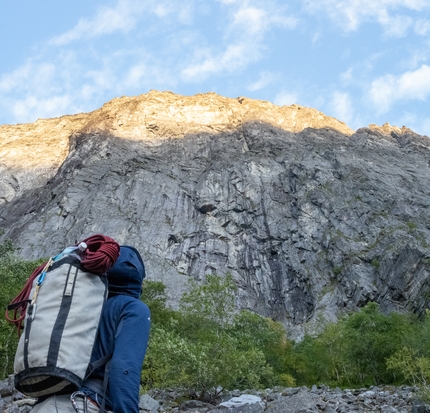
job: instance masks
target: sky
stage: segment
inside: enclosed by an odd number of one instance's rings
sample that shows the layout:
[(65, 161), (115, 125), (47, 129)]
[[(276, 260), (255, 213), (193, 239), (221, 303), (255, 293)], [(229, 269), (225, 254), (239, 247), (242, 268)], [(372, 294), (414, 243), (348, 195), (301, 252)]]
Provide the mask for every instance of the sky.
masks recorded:
[(407, 126), (417, 133), (430, 136), (430, 0), (102, 0), (18, 0), (2, 2), (0, 14), (0, 124), (28, 123), (38, 119), (92, 111), (115, 97), (141, 95), (151, 90), (168, 91), (183, 95), (210, 92), (233, 98), (241, 96), (269, 101), (280, 106), (296, 104), (317, 109), (344, 122), (354, 130), (369, 124)]

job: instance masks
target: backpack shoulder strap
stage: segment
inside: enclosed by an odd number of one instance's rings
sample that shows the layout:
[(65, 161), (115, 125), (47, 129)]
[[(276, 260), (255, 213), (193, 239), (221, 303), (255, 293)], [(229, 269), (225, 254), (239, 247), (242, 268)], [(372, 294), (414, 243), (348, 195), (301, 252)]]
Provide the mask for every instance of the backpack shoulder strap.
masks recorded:
[(84, 380), (88, 378), (95, 370), (103, 366), (108, 364), (112, 357), (112, 353), (108, 355), (103, 357), (89, 364)]
[(99, 410), (99, 413), (106, 413), (105, 407), (106, 395), (109, 379), (109, 372), (111, 361), (112, 360), (109, 360), (105, 367), (104, 377), (103, 382), (103, 396), (102, 403)]
[(102, 399), (102, 404), (101, 402), (99, 413), (106, 413), (105, 407), (105, 403), (107, 388), (109, 380), (109, 374), (110, 362), (113, 354), (110, 354), (97, 360), (89, 364), (86, 376), (85, 378), (87, 378), (97, 369), (105, 365), (103, 383), (103, 391), (101, 395)]

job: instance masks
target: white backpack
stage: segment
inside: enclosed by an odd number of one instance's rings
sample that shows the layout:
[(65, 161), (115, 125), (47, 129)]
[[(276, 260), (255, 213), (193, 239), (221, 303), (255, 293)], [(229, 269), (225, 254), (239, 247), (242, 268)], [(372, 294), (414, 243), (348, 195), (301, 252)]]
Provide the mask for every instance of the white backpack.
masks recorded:
[[(84, 271), (79, 260), (71, 255), (67, 255), (57, 261), (51, 263), (45, 274), (42, 272), (34, 281), (28, 301), (32, 300), (27, 308), (23, 332), (20, 338), (15, 357), (15, 388), (30, 397), (39, 397), (57, 393), (70, 393), (78, 389), (89, 370), (90, 359), (96, 336), (102, 308), (107, 296), (107, 277)], [(40, 277), (43, 277), (43, 282), (39, 287)]]

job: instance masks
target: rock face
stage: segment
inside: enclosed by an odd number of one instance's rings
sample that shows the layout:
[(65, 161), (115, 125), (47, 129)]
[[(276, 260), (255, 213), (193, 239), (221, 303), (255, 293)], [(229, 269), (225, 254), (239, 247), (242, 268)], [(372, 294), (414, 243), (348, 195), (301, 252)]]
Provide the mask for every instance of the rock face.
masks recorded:
[(148, 278), (166, 283), (173, 307), (186, 287), (187, 277), (203, 280), (208, 273), (231, 273), (239, 286), (238, 305), (282, 322), (293, 338), (299, 338), (307, 331), (317, 331), (324, 320), (333, 321), (346, 311), (355, 310), (369, 301), (379, 301), (383, 310), (422, 312), (429, 305), (430, 235), (430, 140), (405, 128), (371, 126), (353, 132), (346, 125), (315, 110), (294, 105), (281, 108), (266, 102), (242, 98), (230, 99), (211, 94), (183, 97), (167, 92), (152, 92), (138, 97), (115, 99), (93, 113), (37, 121), (34, 125), (0, 126), (0, 167), (2, 171), (0, 187), (0, 229), (20, 247), (23, 256), (32, 258), (54, 254), (62, 247), (94, 233), (105, 233), (124, 243), (135, 245), (141, 251), (147, 266)]

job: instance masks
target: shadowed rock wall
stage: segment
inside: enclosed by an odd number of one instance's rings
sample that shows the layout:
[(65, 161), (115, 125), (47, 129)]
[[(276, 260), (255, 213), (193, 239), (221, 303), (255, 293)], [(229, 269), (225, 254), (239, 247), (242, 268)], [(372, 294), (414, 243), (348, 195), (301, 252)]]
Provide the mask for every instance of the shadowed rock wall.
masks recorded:
[[(0, 213), (0, 227), (20, 247), (23, 257), (49, 256), (66, 244), (97, 232), (109, 234), (122, 243), (133, 244), (141, 251), (147, 266), (148, 278), (165, 281), (173, 306), (177, 302), (189, 276), (202, 281), (207, 273), (231, 273), (239, 286), (238, 305), (281, 321), (293, 337), (300, 338), (305, 331), (316, 331), (323, 320), (333, 320), (346, 311), (355, 310), (369, 301), (378, 301), (386, 312), (393, 310), (422, 312), (429, 304), (430, 234), (429, 139), (415, 134), (406, 128), (378, 127), (363, 128), (354, 133), (345, 125), (314, 110), (296, 106), (279, 108), (266, 102), (226, 99), (213, 94), (187, 98), (167, 93), (151, 93), (139, 98), (121, 98), (88, 115), (86, 121), (68, 136), (69, 150), (60, 168), (49, 174), (32, 173), (33, 189), (27, 188), (4, 200)], [(25, 175), (25, 165), (15, 166), (6, 170), (18, 182), (20, 173)]]

